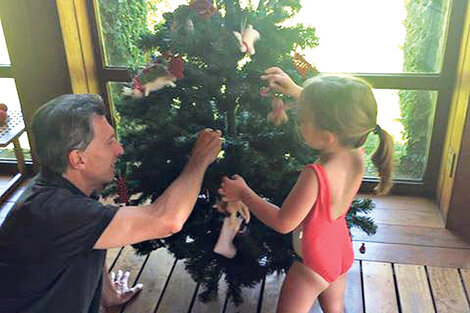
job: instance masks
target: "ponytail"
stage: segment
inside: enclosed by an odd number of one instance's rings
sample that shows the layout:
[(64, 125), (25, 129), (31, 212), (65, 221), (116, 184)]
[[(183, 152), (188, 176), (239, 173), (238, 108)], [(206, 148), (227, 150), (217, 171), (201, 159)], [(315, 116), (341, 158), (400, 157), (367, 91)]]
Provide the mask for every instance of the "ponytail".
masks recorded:
[(372, 161), (375, 166), (377, 170), (379, 175), (380, 181), (378, 185), (374, 191), (379, 195), (383, 195), (387, 194), (393, 185), (392, 181), (393, 159), (393, 140), (390, 134), (377, 125), (374, 131), (379, 137), (380, 142), (378, 147), (372, 157)]

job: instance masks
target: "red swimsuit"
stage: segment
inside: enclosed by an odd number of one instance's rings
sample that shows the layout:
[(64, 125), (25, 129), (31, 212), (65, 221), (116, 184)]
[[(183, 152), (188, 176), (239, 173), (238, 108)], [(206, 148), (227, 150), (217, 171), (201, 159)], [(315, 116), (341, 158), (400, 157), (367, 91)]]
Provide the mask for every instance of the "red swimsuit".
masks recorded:
[(324, 278), (327, 282), (333, 282), (350, 268), (354, 260), (354, 255), (352, 242), (346, 222), (345, 217), (347, 212), (336, 219), (332, 219), (331, 214), (331, 194), (325, 170), (320, 164), (311, 164), (306, 166), (314, 170), (317, 176), (319, 184), (318, 196), (313, 208), (304, 220), (301, 246), (303, 263)]

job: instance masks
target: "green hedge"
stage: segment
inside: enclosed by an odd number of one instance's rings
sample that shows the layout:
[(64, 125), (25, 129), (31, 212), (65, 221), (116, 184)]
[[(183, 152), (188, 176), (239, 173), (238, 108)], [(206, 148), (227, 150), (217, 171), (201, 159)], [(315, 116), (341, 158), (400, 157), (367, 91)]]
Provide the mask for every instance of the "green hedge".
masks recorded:
[[(407, 17), (405, 21), (406, 35), (404, 46), (404, 59), (403, 72), (438, 72), (442, 58), (441, 47), (436, 47), (436, 43), (440, 45), (444, 27), (445, 16), (442, 12), (447, 12), (447, 0), (409, 0), (406, 7), (407, 11)], [(403, 154), (397, 167), (398, 173), (414, 178), (422, 178), (427, 161), (429, 145), (434, 117), (437, 92), (414, 90), (404, 90), (399, 92), (401, 115), (401, 121), (404, 127), (404, 134), (405, 144)]]

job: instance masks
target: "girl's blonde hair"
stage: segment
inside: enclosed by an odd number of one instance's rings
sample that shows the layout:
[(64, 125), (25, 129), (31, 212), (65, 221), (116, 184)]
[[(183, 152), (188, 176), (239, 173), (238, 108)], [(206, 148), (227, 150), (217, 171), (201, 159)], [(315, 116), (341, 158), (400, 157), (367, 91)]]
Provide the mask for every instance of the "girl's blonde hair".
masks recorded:
[(371, 158), (379, 174), (380, 182), (376, 189), (377, 194), (387, 194), (392, 185), (392, 179), (393, 139), (388, 133), (377, 125), (377, 104), (370, 85), (362, 79), (350, 76), (326, 75), (315, 77), (306, 81), (301, 97), (301, 101), (313, 114), (314, 124), (317, 128), (328, 131), (336, 135), (341, 145), (352, 148), (360, 148), (366, 141), (369, 133), (373, 132), (379, 136), (380, 142), (376, 151)]

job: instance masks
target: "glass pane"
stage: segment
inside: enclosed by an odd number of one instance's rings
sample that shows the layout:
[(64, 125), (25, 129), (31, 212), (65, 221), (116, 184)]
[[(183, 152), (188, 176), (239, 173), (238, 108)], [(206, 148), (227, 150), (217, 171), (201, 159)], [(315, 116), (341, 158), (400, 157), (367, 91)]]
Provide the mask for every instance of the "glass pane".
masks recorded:
[[(410, 0), (406, 1), (372, 0), (351, 1), (347, 0), (301, 0), (302, 9), (288, 24), (302, 23), (316, 27), (316, 35), (321, 39), (318, 47), (304, 52), (308, 61), (316, 65), (321, 72), (348, 72), (373, 73), (440, 72), (449, 4), (449, 0)], [(152, 30), (157, 22), (161, 21), (163, 12), (174, 10), (177, 6), (189, 2), (184, 0), (143, 0), (133, 1), (111, 0), (98, 0), (99, 11), (106, 66), (126, 66), (145, 63), (148, 58), (137, 46), (140, 35), (147, 30)]]
[(10, 63), (10, 61), (9, 57), (5, 40), (2, 25), (0, 20), (0, 64), (7, 65), (11, 64)]
[[(384, 129), (391, 134), (394, 140), (394, 159), (395, 167), (394, 178), (403, 179), (422, 180), (428, 157), (437, 96), (437, 91), (407, 90), (395, 90), (377, 89), (373, 91), (378, 104), (378, 124)], [(378, 144), (378, 136), (371, 134), (368, 139), (365, 145), (366, 153), (366, 171), (365, 176), (377, 177), (377, 173), (370, 159), (374, 152)]]
[[(373, 89), (378, 105), (378, 124), (393, 136), (394, 142), (394, 161), (395, 167), (394, 178), (408, 180), (422, 180), (428, 157), (437, 97), (438, 91)], [(365, 145), (366, 155), (366, 177), (377, 177), (377, 173), (371, 161), (371, 157), (375, 151), (378, 145), (378, 136), (371, 134), (368, 139)], [(126, 83), (118, 83), (110, 82), (108, 85), (110, 97), (112, 107), (120, 101), (123, 87), (129, 85)], [(115, 115), (117, 119), (118, 131), (119, 134), (119, 117)]]
[(132, 66), (136, 64), (145, 64), (147, 60), (145, 53), (137, 46), (140, 35), (154, 28), (155, 24), (162, 20), (162, 14), (169, 11), (176, 9), (179, 5), (188, 3), (184, 0), (135, 0), (131, 1), (113, 0), (98, 0), (99, 17), (105, 57), (105, 64), (108, 66)]
[(447, 24), (449, 0), (415, 0), (401, 1), (379, 0), (361, 0), (357, 1), (345, 0), (300, 0), (303, 6), (301, 10), (291, 22), (307, 24), (316, 28), (316, 34), (319, 38), (319, 46), (309, 51), (305, 51), (307, 60), (315, 64), (320, 72), (384, 73), (421, 72), (440, 72), (442, 58), (445, 32)]
[[(11, 78), (0, 78), (0, 103), (6, 104), (8, 108), (8, 112), (21, 111), (21, 108), (15, 83), (15, 80)], [(31, 160), (30, 149), (28, 138), (26, 132), (21, 135), (19, 139), (21, 147), (24, 153), (25, 159)], [(0, 149), (0, 158), (15, 159), (14, 149), (12, 144)]]
[(0, 78), (0, 103), (3, 103), (7, 105), (9, 111), (10, 110), (21, 110), (20, 102), (19, 99), (16, 87), (15, 80), (12, 78)]

